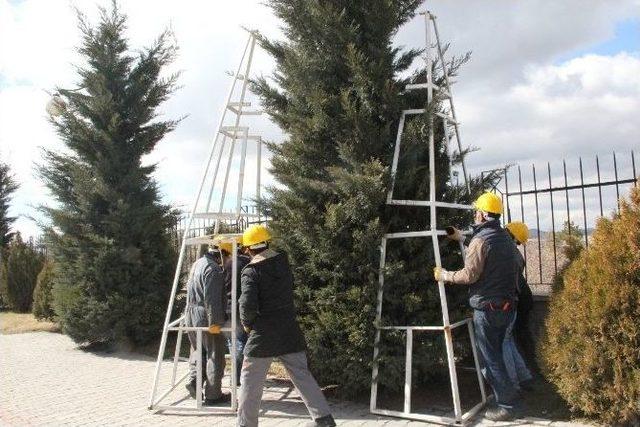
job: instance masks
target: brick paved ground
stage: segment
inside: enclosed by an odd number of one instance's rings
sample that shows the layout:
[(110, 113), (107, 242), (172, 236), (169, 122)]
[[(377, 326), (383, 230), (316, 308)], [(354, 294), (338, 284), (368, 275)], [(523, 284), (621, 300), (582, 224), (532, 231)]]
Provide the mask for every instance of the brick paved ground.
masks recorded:
[[(146, 410), (154, 367), (153, 358), (130, 353), (94, 353), (78, 350), (70, 339), (60, 334), (40, 332), (14, 335), (0, 335), (0, 426), (39, 426), (82, 425), (137, 426), (145, 425), (234, 426), (233, 415), (194, 414), (185, 415), (155, 413)], [(281, 384), (271, 383), (265, 393), (261, 416), (261, 426), (301, 426), (308, 420), (305, 407), (294, 391)], [(371, 416), (366, 406), (351, 403), (330, 402), (340, 426), (426, 426), (426, 423)], [(519, 421), (515, 425), (569, 425), (566, 423), (553, 423), (549, 421), (528, 419)], [(177, 394), (169, 396), (169, 400), (181, 400), (185, 394), (181, 385)], [(480, 419), (475, 421), (475, 425), (493, 425)]]

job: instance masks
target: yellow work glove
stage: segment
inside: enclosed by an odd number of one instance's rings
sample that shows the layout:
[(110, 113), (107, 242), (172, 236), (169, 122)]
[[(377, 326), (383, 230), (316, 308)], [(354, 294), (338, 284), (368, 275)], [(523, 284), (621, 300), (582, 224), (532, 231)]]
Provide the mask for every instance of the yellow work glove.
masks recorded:
[(244, 326), (243, 327), (244, 331), (248, 334), (251, 332), (251, 328), (247, 326), (242, 325)]
[(433, 270), (434, 272), (434, 278), (437, 282), (446, 280), (444, 278), (444, 270), (440, 267), (435, 266)]
[(221, 329), (220, 325), (214, 324), (209, 326), (208, 331), (211, 334), (216, 335), (221, 333)]

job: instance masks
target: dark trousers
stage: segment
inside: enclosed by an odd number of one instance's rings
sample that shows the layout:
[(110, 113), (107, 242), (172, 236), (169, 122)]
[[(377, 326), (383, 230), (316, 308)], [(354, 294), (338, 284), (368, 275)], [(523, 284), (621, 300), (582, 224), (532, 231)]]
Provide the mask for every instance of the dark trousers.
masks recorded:
[[(248, 335), (240, 325), (236, 333), (236, 356), (235, 354), (236, 364), (236, 383), (239, 387), (241, 384), (240, 380), (241, 378), (241, 374), (242, 366), (244, 358), (244, 348), (248, 338)], [(232, 352), (232, 344), (231, 335), (227, 339), (227, 345), (231, 357), (235, 357), (230, 353)], [(241, 323), (238, 320), (238, 325)]]
[(516, 319), (513, 335), (516, 343), (529, 369), (539, 374), (540, 370), (536, 359), (535, 342), (529, 327), (529, 316), (530, 310), (520, 310), (519, 307)]
[(475, 309), (473, 315), (473, 322), (475, 331), (477, 348), (479, 352), (483, 375), (492, 388), (498, 405), (507, 409), (513, 409), (517, 392), (509, 378), (504, 361), (503, 350), (503, 343), (507, 329), (513, 320), (515, 313), (513, 309), (508, 311), (494, 310), (479, 310)]

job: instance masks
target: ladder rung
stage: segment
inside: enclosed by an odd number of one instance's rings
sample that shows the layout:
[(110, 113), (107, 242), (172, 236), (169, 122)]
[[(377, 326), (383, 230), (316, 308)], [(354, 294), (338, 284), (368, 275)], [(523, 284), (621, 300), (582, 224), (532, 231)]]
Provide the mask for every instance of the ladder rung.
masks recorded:
[(409, 84), (405, 86), (405, 90), (416, 90), (427, 89), (430, 87), (434, 90), (440, 90), (439, 86), (436, 85), (432, 83), (431, 84), (427, 83), (417, 83), (413, 84)]
[(249, 130), (248, 126), (222, 126), (221, 129), (221, 131), (226, 132), (244, 132)]
[[(234, 139), (244, 139), (244, 133), (228, 132), (230, 131), (221, 130), (221, 134), (229, 138)], [(248, 140), (253, 140), (257, 141), (262, 139), (260, 135), (256, 135), (250, 134), (245, 138)]]
[(467, 205), (454, 203), (443, 202), (439, 201), (432, 202), (429, 200), (409, 200), (394, 199), (386, 201), (388, 205), (411, 206), (420, 206), (431, 207), (431, 206), (447, 208), (464, 209), (472, 210), (475, 208), (471, 205)]
[(251, 102), (246, 102), (230, 102), (227, 104), (229, 108), (230, 107), (238, 107), (242, 106), (243, 107), (247, 106), (251, 106)]
[(259, 110), (251, 110), (247, 111), (241, 111), (241, 114), (244, 115), (259, 115), (263, 114), (263, 111)]

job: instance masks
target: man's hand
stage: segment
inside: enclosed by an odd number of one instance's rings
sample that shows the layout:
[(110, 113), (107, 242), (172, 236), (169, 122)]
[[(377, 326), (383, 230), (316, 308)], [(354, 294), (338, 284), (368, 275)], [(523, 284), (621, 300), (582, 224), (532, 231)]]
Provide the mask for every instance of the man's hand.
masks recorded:
[(214, 324), (209, 326), (208, 331), (211, 334), (216, 335), (221, 333), (221, 326), (216, 324)]
[(464, 241), (464, 236), (460, 230), (452, 226), (449, 226), (445, 228), (445, 230), (447, 234), (447, 238), (460, 242)]
[(448, 272), (440, 267), (434, 267), (433, 272), (434, 270), (434, 277), (437, 282), (443, 281), (447, 281), (447, 274)]
[(248, 335), (251, 332), (251, 328), (247, 326), (243, 325), (244, 332), (245, 331)]

